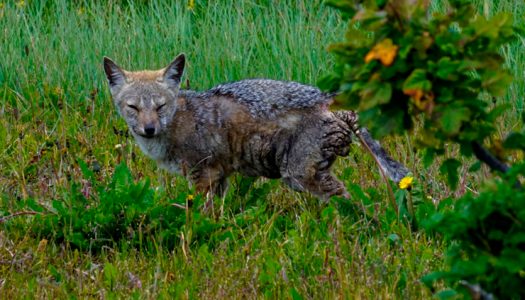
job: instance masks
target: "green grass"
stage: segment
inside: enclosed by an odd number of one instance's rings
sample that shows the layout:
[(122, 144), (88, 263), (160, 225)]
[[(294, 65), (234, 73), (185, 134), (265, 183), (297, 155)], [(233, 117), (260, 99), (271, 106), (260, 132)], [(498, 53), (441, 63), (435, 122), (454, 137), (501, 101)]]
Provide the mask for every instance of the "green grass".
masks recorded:
[[(158, 170), (125, 133), (127, 129), (113, 108), (102, 67), (102, 56), (108, 56), (127, 69), (159, 68), (167, 65), (180, 51), (187, 54), (186, 78), (193, 89), (205, 89), (219, 83), (252, 77), (292, 80), (313, 84), (334, 65), (326, 46), (343, 38), (345, 23), (335, 12), (316, 1), (236, 1), (226, 4), (216, 1), (196, 1), (195, 9), (189, 10), (185, 1), (170, 3), (159, 1), (100, 2), (58, 0), (0, 4), (0, 54), (0, 216), (20, 212), (22, 203), (29, 199), (53, 213), (52, 200), (68, 203), (75, 182), (86, 191), (90, 186), (80, 168), (79, 160), (96, 170), (95, 180), (103, 186), (110, 182), (116, 166), (122, 162), (128, 166), (136, 180), (150, 179), (155, 201), (167, 206), (189, 191), (185, 180)], [(357, 144), (348, 158), (339, 160), (334, 171), (353, 191), (355, 203), (344, 205), (337, 199), (327, 205), (308, 195), (292, 192), (277, 181), (258, 180), (255, 187), (270, 186), (271, 191), (250, 202), (248, 196), (255, 193), (253, 188), (244, 196), (241, 180), (232, 186), (215, 223), (221, 226), (206, 232), (205, 238), (200, 238), (194, 230), (195, 221), (190, 213), (172, 248), (165, 245), (154, 231), (147, 234), (141, 247), (133, 247), (122, 241), (107, 245), (96, 252), (77, 248), (65, 242), (44, 239), (33, 226), (34, 216), (21, 215), (0, 223), (0, 293), (7, 298), (131, 297), (142, 298), (242, 298), (246, 297), (291, 298), (301, 294), (303, 298), (427, 298), (432, 294), (418, 282), (422, 275), (443, 266), (443, 243), (394, 219), (387, 202), (386, 189), (371, 158)], [(438, 201), (451, 195), (436, 167), (422, 170), (421, 155), (413, 150), (414, 136), (390, 138), (385, 144), (396, 158), (407, 164), (422, 181), (425, 194)], [(502, 124), (501, 134), (518, 125), (517, 116), (523, 109), (524, 41), (503, 50), (517, 79), (504, 101), (512, 103), (515, 111)], [(525, 5), (511, 0), (502, 0), (493, 5), (491, 1), (477, 1), (482, 12), (491, 15), (497, 11), (513, 11), (516, 17), (525, 15)], [(476, 189), (476, 177), (466, 175), (461, 190)], [(433, 8), (441, 11), (441, 1), (435, 1)], [(358, 197), (361, 188), (366, 196)]]

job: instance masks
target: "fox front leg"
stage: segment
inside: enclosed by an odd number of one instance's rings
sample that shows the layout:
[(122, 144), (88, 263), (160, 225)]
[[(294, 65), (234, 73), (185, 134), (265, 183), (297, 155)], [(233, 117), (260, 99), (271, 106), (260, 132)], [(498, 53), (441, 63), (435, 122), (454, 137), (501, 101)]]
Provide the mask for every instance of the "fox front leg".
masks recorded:
[(224, 173), (219, 170), (212, 168), (192, 172), (190, 179), (195, 186), (196, 193), (200, 193), (205, 195), (206, 199), (203, 209), (204, 212), (213, 211), (213, 201), (215, 196), (223, 197), (225, 195), (228, 185), (227, 178)]

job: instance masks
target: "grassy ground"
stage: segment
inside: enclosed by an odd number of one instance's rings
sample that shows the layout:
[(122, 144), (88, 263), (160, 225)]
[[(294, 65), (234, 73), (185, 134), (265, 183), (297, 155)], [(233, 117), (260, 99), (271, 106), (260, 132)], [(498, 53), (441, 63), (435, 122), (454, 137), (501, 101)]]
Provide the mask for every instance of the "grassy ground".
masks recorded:
[[(102, 68), (102, 56), (109, 56), (128, 69), (161, 68), (180, 52), (187, 53), (186, 85), (194, 89), (205, 89), (222, 82), (251, 77), (266, 77), (314, 84), (333, 64), (325, 46), (342, 38), (345, 24), (335, 12), (315, 1), (236, 1), (230, 5), (204, 1), (167, 3), (163, 1), (99, 2), (54, 0), (0, 3), (0, 54), (0, 216), (29, 211), (23, 204), (29, 201), (49, 214), (57, 214), (54, 201), (71, 205), (75, 186), (87, 197), (86, 208), (95, 205), (110, 188), (93, 192), (79, 161), (95, 172), (94, 182), (103, 188), (109, 183), (118, 164), (126, 163), (136, 181), (151, 180), (152, 200), (167, 210), (181, 210), (170, 205), (190, 193), (184, 180), (158, 170), (153, 162), (146, 159), (126, 133), (126, 126), (113, 109)], [(0, 223), (0, 293), (8, 297), (67, 298), (71, 297), (202, 298), (252, 298), (264, 296), (271, 298), (427, 298), (431, 293), (418, 282), (422, 275), (443, 266), (443, 244), (395, 219), (387, 203), (386, 189), (371, 159), (357, 144), (350, 156), (338, 162), (334, 172), (348, 185), (356, 199), (352, 205), (336, 199), (325, 205), (309, 195), (292, 192), (277, 181), (260, 180), (251, 188), (246, 188), (243, 180), (236, 178), (215, 220), (206, 220), (196, 212), (178, 212), (184, 220), (166, 244), (160, 231), (145, 233), (139, 245), (126, 243), (126, 237), (93, 251), (51, 238), (36, 227), (44, 223), (34, 223), (35, 215), (21, 215)], [(424, 178), (423, 191), (436, 202), (450, 195), (436, 168), (421, 170), (421, 156), (413, 150), (414, 137), (396, 137), (384, 143), (392, 154)], [(514, 113), (503, 121), (501, 135), (518, 124), (516, 115), (523, 110), (523, 74), (524, 58), (523, 43), (504, 49), (517, 79), (505, 101), (513, 103)], [(500, 10), (513, 11), (516, 16), (524, 16), (525, 5), (503, 0), (495, 4), (491, 1), (479, 1), (480, 12), (490, 15)], [(476, 188), (473, 178), (465, 177), (460, 191)], [(194, 227), (197, 221), (210, 226)], [(441, 10), (440, 0), (432, 8)]]

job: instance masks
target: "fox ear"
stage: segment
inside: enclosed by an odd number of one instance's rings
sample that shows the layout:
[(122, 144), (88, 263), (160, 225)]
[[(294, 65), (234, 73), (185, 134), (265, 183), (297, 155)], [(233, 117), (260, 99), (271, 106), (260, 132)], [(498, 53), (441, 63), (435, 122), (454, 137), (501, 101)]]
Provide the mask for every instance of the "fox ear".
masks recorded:
[(185, 54), (181, 53), (171, 62), (169, 66), (165, 69), (163, 77), (164, 81), (169, 85), (167, 86), (178, 88), (180, 84), (184, 69), (185, 65)]
[(124, 71), (110, 59), (108, 57), (104, 57), (104, 69), (112, 92), (116, 91), (119, 88), (126, 82), (126, 77)]

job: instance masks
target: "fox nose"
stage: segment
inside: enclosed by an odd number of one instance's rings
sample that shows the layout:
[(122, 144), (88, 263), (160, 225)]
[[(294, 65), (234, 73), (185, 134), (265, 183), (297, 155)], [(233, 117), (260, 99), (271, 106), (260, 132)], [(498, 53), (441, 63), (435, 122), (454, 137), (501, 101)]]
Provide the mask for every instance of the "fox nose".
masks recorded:
[(155, 125), (153, 124), (147, 124), (146, 126), (145, 124), (144, 131), (147, 136), (153, 136), (155, 134), (156, 128), (155, 130)]

